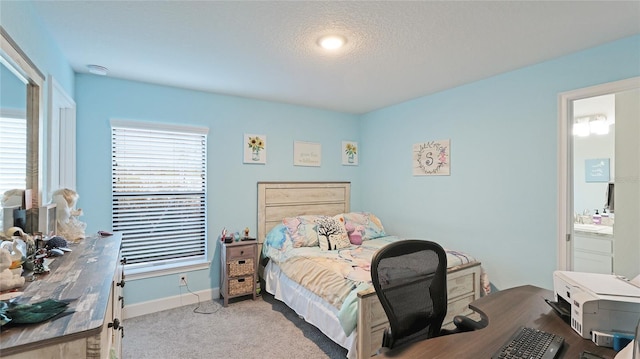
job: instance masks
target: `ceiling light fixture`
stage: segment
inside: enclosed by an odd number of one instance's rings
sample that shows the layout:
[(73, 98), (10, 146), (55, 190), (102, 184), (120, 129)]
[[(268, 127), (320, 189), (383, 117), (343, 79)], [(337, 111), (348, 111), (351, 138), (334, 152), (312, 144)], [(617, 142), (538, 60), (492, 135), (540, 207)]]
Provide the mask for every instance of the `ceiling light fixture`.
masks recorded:
[(338, 35), (327, 35), (329, 36), (324, 36), (319, 38), (318, 41), (319, 46), (327, 50), (335, 50), (341, 48), (346, 42), (346, 38), (342, 36)]
[(105, 67), (99, 65), (89, 64), (91, 65), (87, 65), (88, 71), (93, 74), (102, 76), (106, 76), (108, 72), (108, 69)]
[(574, 120), (573, 129), (573, 134), (580, 137), (585, 137), (591, 134), (601, 135), (605, 135), (609, 133), (609, 127), (616, 122), (612, 119), (608, 119), (605, 115), (598, 114), (587, 116), (579, 117)]

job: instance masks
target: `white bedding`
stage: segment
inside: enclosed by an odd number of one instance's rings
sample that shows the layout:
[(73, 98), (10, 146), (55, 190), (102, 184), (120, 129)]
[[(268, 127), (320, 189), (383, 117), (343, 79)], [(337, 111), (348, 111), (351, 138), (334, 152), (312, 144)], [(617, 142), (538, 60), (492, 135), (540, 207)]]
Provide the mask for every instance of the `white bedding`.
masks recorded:
[(264, 271), (265, 290), (279, 300), (283, 302), (308, 322), (316, 327), (334, 342), (348, 350), (347, 357), (348, 359), (356, 358), (356, 346), (357, 330), (355, 330), (347, 337), (338, 319), (338, 310), (315, 294), (300, 285), (287, 277), (280, 269), (274, 261), (269, 261)]

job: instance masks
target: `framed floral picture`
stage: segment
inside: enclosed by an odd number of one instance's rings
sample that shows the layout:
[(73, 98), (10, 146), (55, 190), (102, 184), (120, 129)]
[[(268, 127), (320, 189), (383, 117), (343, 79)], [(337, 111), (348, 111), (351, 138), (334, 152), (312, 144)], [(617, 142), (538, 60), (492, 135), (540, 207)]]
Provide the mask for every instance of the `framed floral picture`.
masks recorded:
[(244, 149), (243, 162), (250, 164), (266, 164), (266, 152), (267, 148), (266, 143), (266, 135), (248, 134), (244, 134), (244, 144), (243, 142)]
[(358, 156), (359, 150), (357, 142), (349, 141), (342, 141), (342, 165), (358, 166)]

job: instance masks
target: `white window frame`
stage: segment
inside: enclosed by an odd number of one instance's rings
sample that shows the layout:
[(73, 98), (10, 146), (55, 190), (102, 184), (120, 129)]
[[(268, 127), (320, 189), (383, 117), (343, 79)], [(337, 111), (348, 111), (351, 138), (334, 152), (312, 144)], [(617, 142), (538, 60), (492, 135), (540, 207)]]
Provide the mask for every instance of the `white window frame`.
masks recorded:
[[(122, 256), (127, 259), (127, 275), (134, 275), (135, 279), (208, 267), (207, 218), (207, 142), (208, 128), (147, 122), (111, 119), (112, 154), (112, 218), (113, 230), (123, 232)], [(139, 167), (150, 163), (151, 156), (154, 164), (168, 171), (178, 169), (177, 163), (192, 163), (186, 172), (174, 171), (165, 176), (157, 176), (157, 172), (150, 171), (149, 166)], [(135, 147), (131, 143), (119, 142), (124, 138), (137, 137), (144, 138), (149, 135), (147, 146)], [(141, 203), (145, 210), (140, 216), (132, 215), (137, 205), (121, 205), (127, 203)], [(179, 142), (186, 141), (196, 149), (180, 152), (182, 146), (175, 146)], [(158, 202), (168, 202), (177, 207), (167, 209)], [(154, 260), (144, 260), (145, 256), (151, 257), (157, 254), (161, 257)], [(136, 222), (144, 226), (136, 233)], [(170, 183), (174, 191), (165, 190)], [(153, 236), (148, 231), (158, 231)], [(152, 197), (149, 202), (143, 197)], [(154, 146), (152, 140), (159, 140)], [(142, 155), (144, 160), (136, 161)], [(161, 189), (150, 187), (159, 185)], [(152, 243), (154, 248), (148, 248)], [(185, 252), (182, 258), (181, 250)], [(183, 214), (185, 218), (177, 216)]]

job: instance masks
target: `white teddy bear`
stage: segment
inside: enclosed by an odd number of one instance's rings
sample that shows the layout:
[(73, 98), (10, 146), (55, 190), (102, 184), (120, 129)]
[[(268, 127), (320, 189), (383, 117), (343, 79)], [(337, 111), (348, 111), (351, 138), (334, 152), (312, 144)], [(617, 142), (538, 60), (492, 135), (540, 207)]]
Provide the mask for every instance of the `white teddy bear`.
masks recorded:
[(52, 202), (56, 204), (57, 230), (57, 234), (68, 240), (73, 241), (85, 238), (86, 223), (79, 221), (77, 217), (83, 214), (82, 209), (76, 209), (74, 208), (79, 197), (78, 193), (70, 189), (64, 188), (54, 191), (52, 197)]
[[(0, 291), (7, 290), (23, 286), (25, 282), (25, 278), (20, 275), (17, 271), (10, 269), (13, 261), (11, 254), (8, 249), (4, 248), (0, 248)], [(18, 270), (22, 271), (21, 266)]]

